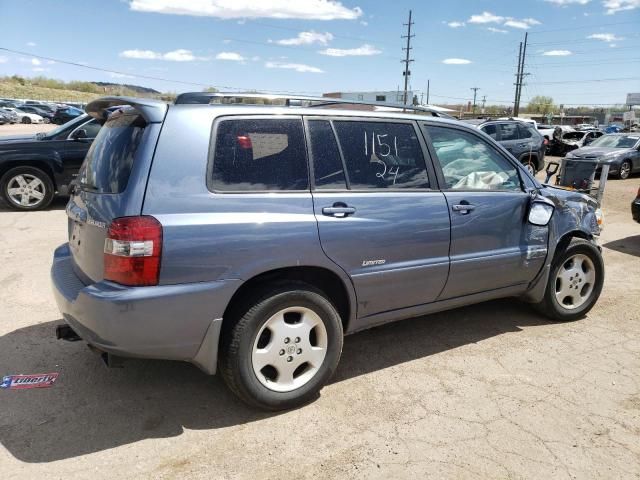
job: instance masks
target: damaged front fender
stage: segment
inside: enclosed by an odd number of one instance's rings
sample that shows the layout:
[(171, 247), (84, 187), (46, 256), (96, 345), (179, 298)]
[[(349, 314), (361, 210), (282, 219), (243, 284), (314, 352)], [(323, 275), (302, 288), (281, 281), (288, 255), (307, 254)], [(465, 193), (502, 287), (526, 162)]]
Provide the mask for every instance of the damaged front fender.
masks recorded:
[(536, 278), (530, 285), (528, 290), (524, 297), (525, 301), (536, 303), (543, 299), (553, 260), (557, 251), (564, 249), (570, 242), (572, 238), (581, 238), (593, 241), (599, 236), (600, 230), (596, 212), (598, 208), (597, 202), (587, 195), (577, 192), (546, 185), (539, 190), (539, 194), (554, 204), (555, 211), (547, 227), (528, 228), (532, 246), (539, 250), (540, 241), (544, 235), (548, 235), (547, 255), (544, 266)]

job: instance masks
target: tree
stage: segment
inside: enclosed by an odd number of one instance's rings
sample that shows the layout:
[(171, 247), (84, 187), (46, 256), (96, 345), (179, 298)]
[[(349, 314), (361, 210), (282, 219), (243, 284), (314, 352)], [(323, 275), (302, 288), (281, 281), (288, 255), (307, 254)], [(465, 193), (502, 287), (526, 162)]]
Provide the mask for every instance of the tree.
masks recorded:
[(553, 104), (553, 98), (548, 96), (543, 96), (539, 95), (535, 96), (529, 101), (527, 109), (528, 113), (535, 113), (545, 115), (548, 113), (552, 113), (557, 107)]

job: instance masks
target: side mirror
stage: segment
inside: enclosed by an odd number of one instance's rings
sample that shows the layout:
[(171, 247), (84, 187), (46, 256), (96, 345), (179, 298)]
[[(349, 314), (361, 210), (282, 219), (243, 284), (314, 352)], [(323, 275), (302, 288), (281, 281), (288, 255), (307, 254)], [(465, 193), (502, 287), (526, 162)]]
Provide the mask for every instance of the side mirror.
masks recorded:
[(77, 129), (79, 130), (75, 130), (72, 135), (72, 139), (77, 140), (87, 139), (88, 138), (87, 133), (85, 129)]
[(537, 226), (547, 226), (553, 214), (555, 208), (552, 202), (539, 196), (532, 199), (529, 210), (528, 217), (528, 222)]

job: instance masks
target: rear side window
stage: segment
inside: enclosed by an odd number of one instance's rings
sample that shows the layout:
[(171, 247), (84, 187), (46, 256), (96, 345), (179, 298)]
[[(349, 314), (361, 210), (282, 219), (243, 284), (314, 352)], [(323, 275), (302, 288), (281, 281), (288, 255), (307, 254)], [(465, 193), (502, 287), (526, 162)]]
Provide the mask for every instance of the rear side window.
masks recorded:
[(518, 140), (518, 125), (514, 123), (508, 124), (501, 124), (499, 125), (501, 137), (501, 141)]
[(221, 121), (217, 127), (213, 162), (210, 177), (210, 187), (217, 191), (261, 191), (304, 190), (308, 189), (308, 174), (302, 124), (301, 119), (242, 119)]
[(136, 152), (140, 144), (144, 132), (146, 121), (131, 108), (126, 111), (119, 110), (113, 113), (97, 135), (86, 156), (79, 174), (79, 181), (81, 188), (98, 193), (122, 193), (126, 188), (133, 165)]
[(413, 188), (429, 188), (429, 182), (421, 147), (413, 125), (404, 123), (347, 121), (333, 121), (346, 165), (348, 186), (352, 189)]
[(310, 120), (308, 123), (309, 129), (311, 153), (312, 153), (315, 184), (315, 189), (343, 189), (346, 187), (343, 166), (338, 147), (330, 122), (325, 120)]
[(530, 138), (536, 136), (538, 136), (537, 131), (532, 127), (531, 127), (524, 125), (520, 125), (518, 126), (519, 134), (519, 138), (521, 139), (525, 139)]

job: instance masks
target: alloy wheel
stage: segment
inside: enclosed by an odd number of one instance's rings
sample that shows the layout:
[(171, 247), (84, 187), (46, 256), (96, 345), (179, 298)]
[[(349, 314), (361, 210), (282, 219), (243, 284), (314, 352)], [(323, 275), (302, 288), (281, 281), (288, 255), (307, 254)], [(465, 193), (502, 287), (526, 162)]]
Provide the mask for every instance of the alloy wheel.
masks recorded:
[(46, 194), (46, 186), (40, 179), (33, 175), (24, 173), (17, 175), (11, 178), (7, 184), (7, 197), (16, 205), (22, 207), (34, 207), (44, 201)]
[(631, 166), (629, 162), (625, 161), (621, 164), (620, 168), (620, 172), (619, 174), (621, 179), (627, 179), (629, 176), (631, 172)]
[(593, 262), (587, 255), (581, 254), (576, 254), (565, 261), (560, 267), (556, 276), (555, 283), (555, 294), (557, 302), (564, 308), (570, 310), (579, 308), (589, 300), (593, 292), (596, 281), (596, 271)]
[(320, 369), (327, 354), (328, 342), (327, 330), (320, 316), (308, 308), (293, 306), (279, 311), (272, 316), (264, 323), (255, 339), (252, 351), (252, 366), (255, 374), (260, 383), (272, 391), (281, 392), (289, 392), (301, 387), (310, 381)]

